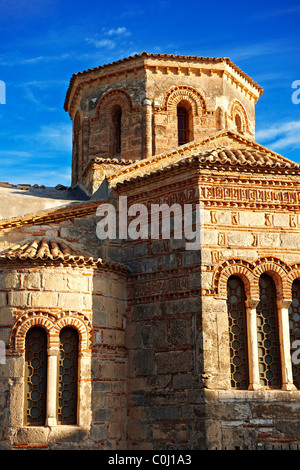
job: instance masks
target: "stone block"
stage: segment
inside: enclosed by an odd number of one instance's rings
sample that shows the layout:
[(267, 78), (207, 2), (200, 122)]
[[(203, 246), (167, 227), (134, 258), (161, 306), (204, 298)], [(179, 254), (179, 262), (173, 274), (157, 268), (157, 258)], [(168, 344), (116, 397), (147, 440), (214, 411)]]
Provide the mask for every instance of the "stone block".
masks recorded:
[(194, 383), (193, 378), (191, 374), (187, 374), (183, 373), (181, 374), (177, 374), (173, 376), (172, 383), (174, 389), (190, 389), (192, 388)]
[(242, 211), (239, 213), (239, 217), (240, 225), (249, 226), (253, 226), (251, 227), (258, 226), (265, 226), (265, 215), (263, 212), (251, 211)]
[[(14, 312), (14, 310), (15, 309), (4, 306), (3, 305), (0, 309), (0, 324), (3, 325), (11, 324), (13, 320)], [(5, 293), (5, 297), (6, 299), (6, 295)]]
[(178, 318), (169, 321), (168, 339), (171, 344), (178, 346), (190, 345), (193, 341), (193, 327), (191, 323), (191, 318)]
[(92, 287), (93, 293), (98, 293), (104, 295), (110, 295), (111, 291), (111, 282), (109, 278), (100, 277), (98, 276), (94, 276), (93, 279), (92, 283)]
[[(7, 296), (5, 292), (1, 292), (3, 293), (0, 293), (0, 308), (3, 307), (5, 307), (7, 304), (7, 300), (6, 302)], [(0, 315), (0, 322), (1, 320), (1, 313)], [(0, 311), (2, 314), (1, 310)]]
[(171, 254), (164, 255), (163, 258), (163, 268), (165, 269), (169, 269), (176, 268), (177, 266), (177, 257), (176, 253), (169, 253)]
[(152, 350), (148, 349), (140, 349), (142, 350), (137, 350), (132, 352), (131, 355), (131, 362), (133, 370), (135, 374), (135, 376), (145, 376), (150, 374), (153, 373), (154, 367), (154, 353)]
[(166, 405), (162, 406), (153, 406), (152, 409), (152, 414), (154, 419), (171, 420), (177, 420), (181, 418), (181, 414), (180, 409), (178, 406), (171, 405)]
[(193, 265), (200, 265), (201, 261), (201, 250), (188, 250), (183, 253), (183, 262), (184, 266)]
[(114, 298), (123, 299), (124, 299), (126, 290), (126, 287), (124, 281), (120, 279), (116, 279), (111, 282), (111, 294)]
[(38, 290), (41, 286), (41, 273), (39, 272), (27, 272), (29, 273), (24, 273), (21, 277), (22, 287), (28, 289), (33, 289), (38, 288)]
[(35, 307), (50, 308), (57, 307), (58, 305), (58, 294), (54, 292), (30, 292), (29, 295), (28, 305)]
[(170, 346), (170, 342), (168, 341), (167, 336), (168, 330), (166, 322), (158, 322), (160, 323), (155, 323), (150, 326), (147, 330), (147, 331), (149, 335), (149, 346), (152, 348), (157, 348), (166, 347)]
[(9, 292), (8, 295), (8, 305), (11, 306), (21, 307), (25, 307), (29, 304), (28, 299), (29, 301), (29, 296), (28, 292), (24, 291), (16, 291), (14, 292)]
[(260, 233), (259, 236), (259, 245), (262, 247), (279, 247), (280, 245), (280, 234), (278, 233), (271, 232), (268, 232), (264, 233)]
[(64, 309), (75, 310), (82, 310), (83, 306), (83, 295), (78, 293), (59, 293), (58, 296), (57, 306)]
[(66, 281), (67, 287), (68, 289), (73, 292), (89, 292), (90, 288), (89, 287), (89, 280), (90, 282), (89, 276), (88, 276), (80, 274), (78, 275), (74, 275), (72, 276), (70, 275), (66, 277), (67, 283)]
[(52, 273), (48, 273), (46, 271), (43, 277), (43, 285), (45, 290), (48, 291), (62, 291), (66, 290), (66, 278), (64, 274), (59, 272)]
[(181, 299), (171, 300), (167, 302), (165, 302), (164, 307), (164, 313), (167, 315), (175, 315), (188, 313), (190, 314), (200, 312), (201, 305), (201, 301), (199, 297), (198, 296), (196, 297), (190, 297), (185, 299)]
[(190, 372), (193, 368), (193, 354), (191, 350), (185, 350), (181, 351), (174, 351), (155, 353), (155, 361), (157, 369), (158, 374), (176, 374), (182, 372)]
[(254, 238), (253, 237), (252, 233), (243, 231), (232, 231), (227, 233), (227, 242), (229, 246), (249, 247), (252, 246)]
[(20, 276), (18, 273), (12, 272), (5, 272), (7, 273), (3, 273), (0, 277), (0, 288), (3, 289), (16, 289), (20, 287)]
[(300, 245), (300, 233), (281, 233), (280, 235), (281, 241), (281, 245), (283, 248), (287, 248), (298, 249)]
[(273, 223), (274, 227), (284, 227), (286, 228), (290, 226), (290, 214), (286, 213), (274, 213), (273, 216)]
[(143, 259), (140, 264), (140, 268), (141, 272), (145, 273), (149, 273), (154, 272), (158, 270), (158, 262), (156, 258), (151, 258), (149, 259)]

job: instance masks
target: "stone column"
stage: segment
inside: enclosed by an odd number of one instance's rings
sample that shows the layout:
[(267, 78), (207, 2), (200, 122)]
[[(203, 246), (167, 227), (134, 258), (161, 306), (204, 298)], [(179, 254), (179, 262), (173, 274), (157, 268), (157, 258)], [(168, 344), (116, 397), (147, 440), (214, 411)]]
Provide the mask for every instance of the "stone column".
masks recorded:
[(57, 403), (57, 378), (58, 364), (58, 360), (59, 348), (48, 348), (48, 359), (47, 382), (47, 395), (46, 418), (46, 426), (53, 426), (57, 425), (57, 409), (56, 411)]
[(249, 390), (258, 390), (262, 388), (260, 384), (259, 373), (258, 347), (257, 331), (256, 308), (259, 302), (259, 299), (250, 299), (245, 302), (247, 311), (247, 331), (248, 341), (249, 363)]
[(289, 322), (289, 316), (288, 309), (291, 302), (290, 300), (282, 300), (278, 302), (278, 319), (280, 351), (281, 359), (282, 388), (284, 390), (297, 390), (293, 382), (292, 366), (291, 357), (290, 337)]
[(148, 158), (152, 156), (152, 104), (151, 100), (147, 99), (144, 99), (143, 105), (144, 103), (145, 119), (145, 158)]

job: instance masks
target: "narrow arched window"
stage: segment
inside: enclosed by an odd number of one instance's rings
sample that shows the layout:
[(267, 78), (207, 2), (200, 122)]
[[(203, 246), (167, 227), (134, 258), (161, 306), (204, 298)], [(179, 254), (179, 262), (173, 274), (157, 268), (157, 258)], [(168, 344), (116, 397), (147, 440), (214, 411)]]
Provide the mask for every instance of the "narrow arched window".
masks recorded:
[(259, 370), (260, 381), (261, 385), (270, 388), (281, 388), (281, 372), (280, 355), (279, 342), (278, 319), (276, 296), (276, 288), (273, 280), (268, 274), (262, 274), (259, 281), (260, 295), (260, 301), (257, 307), (257, 326), (258, 348)]
[(247, 334), (246, 309), (245, 304), (245, 291), (243, 282), (238, 276), (232, 276), (228, 279), (227, 288), (227, 305), (228, 311), (229, 333), (230, 360), (231, 374), (231, 385), (233, 389), (247, 389), (249, 385), (249, 372), (248, 357)]
[(182, 145), (188, 142), (188, 114), (187, 110), (183, 107), (179, 107), (177, 108), (178, 128), (178, 145)]
[(121, 106), (117, 105), (115, 105), (112, 110), (112, 136), (111, 134), (112, 142), (112, 156), (121, 153), (121, 146), (122, 124), (122, 111)]
[[(294, 280), (292, 287), (292, 302), (289, 308), (289, 319), (290, 333), (291, 353), (292, 359), (294, 351), (295, 353), (295, 348), (293, 348), (293, 343), (300, 340), (300, 280)], [(292, 364), (293, 380), (295, 386), (300, 390), (300, 364), (298, 364), (292, 360)]]
[(33, 327), (28, 332), (26, 336), (25, 347), (25, 408), (25, 425), (41, 426), (45, 425), (46, 414), (47, 362), (47, 336), (45, 330), (39, 327)]
[(60, 335), (59, 371), (58, 378), (58, 424), (64, 425), (65, 424), (77, 424), (77, 400), (78, 378), (78, 333), (74, 328), (66, 327), (61, 330)]
[(177, 107), (177, 113), (178, 135), (178, 145), (182, 145), (189, 142), (193, 139), (192, 134), (192, 111), (191, 107), (189, 103), (185, 101), (181, 101)]
[(238, 133), (242, 133), (242, 122), (241, 118), (239, 114), (236, 114), (235, 119), (235, 123), (236, 129)]

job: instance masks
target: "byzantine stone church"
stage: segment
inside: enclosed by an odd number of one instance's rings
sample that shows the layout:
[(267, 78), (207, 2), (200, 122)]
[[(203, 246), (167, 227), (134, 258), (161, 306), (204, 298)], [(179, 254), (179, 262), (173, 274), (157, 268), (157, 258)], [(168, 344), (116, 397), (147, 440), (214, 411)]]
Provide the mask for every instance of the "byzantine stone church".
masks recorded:
[[(143, 53), (119, 61), (76, 73), (71, 78), (64, 105), (73, 125), (72, 180), (69, 187), (50, 188), (2, 182), (0, 186), (0, 337), (2, 349), (0, 368), (0, 449), (101, 449), (106, 450), (189, 449), (298, 449), (300, 437), (300, 369), (298, 363), (300, 303), (300, 188), (299, 165), (255, 142), (255, 105), (264, 90), (228, 58), (193, 57)], [(150, 209), (153, 204), (201, 207), (202, 245), (196, 250), (187, 250), (184, 239), (175, 238), (175, 217), (171, 218), (170, 237), (122, 237), (100, 239), (97, 233), (99, 205), (108, 204), (120, 215), (120, 197), (126, 196), (128, 207), (139, 203)]]

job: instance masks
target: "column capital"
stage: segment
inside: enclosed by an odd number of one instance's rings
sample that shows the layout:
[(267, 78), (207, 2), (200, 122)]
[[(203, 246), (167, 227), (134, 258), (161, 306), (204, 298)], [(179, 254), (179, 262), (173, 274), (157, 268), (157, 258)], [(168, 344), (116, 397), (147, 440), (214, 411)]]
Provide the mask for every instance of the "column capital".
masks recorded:
[(51, 356), (58, 356), (58, 355), (60, 351), (59, 347), (55, 346), (50, 346), (49, 348), (48, 346), (47, 353), (48, 357)]
[(277, 304), (279, 309), (289, 308), (290, 305), (292, 301), (292, 299), (279, 299)]
[(258, 297), (258, 299), (256, 298), (250, 298), (245, 301), (246, 308), (251, 309), (249, 310), (256, 309), (258, 304), (259, 304), (260, 300)]

